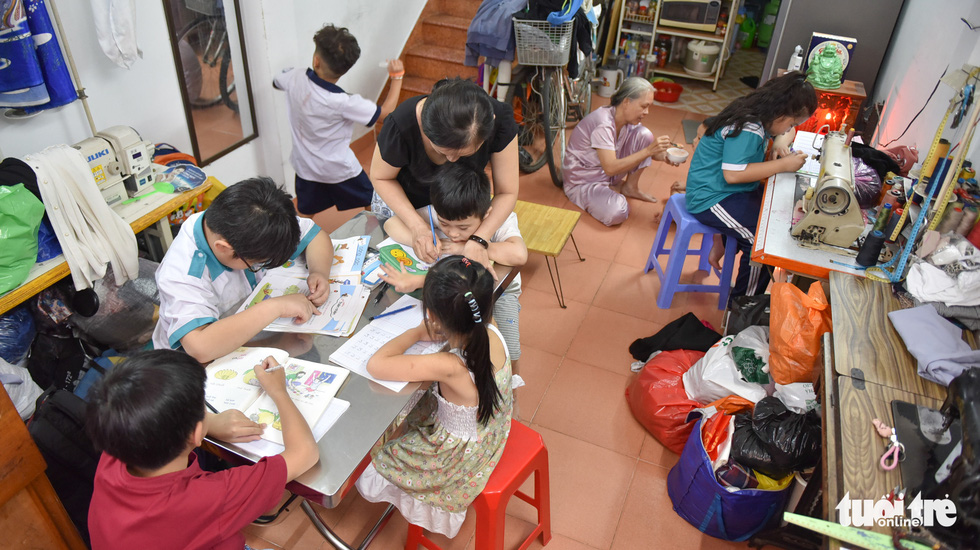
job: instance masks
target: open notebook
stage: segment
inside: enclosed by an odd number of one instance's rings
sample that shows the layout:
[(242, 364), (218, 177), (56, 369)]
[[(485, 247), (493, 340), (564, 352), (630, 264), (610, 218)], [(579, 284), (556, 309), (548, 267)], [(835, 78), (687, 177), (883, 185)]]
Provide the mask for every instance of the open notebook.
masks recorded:
[[(371, 356), (386, 343), (406, 331), (419, 325), (423, 321), (421, 302), (408, 295), (403, 295), (385, 311), (392, 311), (408, 306), (415, 306), (407, 310), (391, 315), (375, 319), (329, 356), (329, 360), (397, 392), (404, 388), (407, 382), (380, 380), (370, 375), (367, 370), (367, 363)], [(437, 352), (444, 346), (444, 342), (418, 342), (407, 350), (405, 354), (427, 354)]]
[(220, 412), (230, 409), (238, 409), (254, 421), (267, 425), (261, 437), (282, 446), (283, 441), (278, 409), (273, 401), (260, 385), (254, 374), (254, 367), (270, 355), (285, 367), (287, 392), (312, 429), (316, 425), (345, 381), (349, 373), (346, 369), (292, 358), (284, 351), (276, 348), (252, 348), (242, 347), (210, 364), (206, 369), (207, 376), (206, 397), (209, 404)]
[[(355, 284), (346, 284), (331, 282), (329, 294), (325, 303), (318, 307), (320, 314), (313, 316), (304, 323), (296, 324), (293, 319), (278, 318), (265, 328), (270, 331), (316, 333), (334, 336), (348, 336), (353, 332), (369, 298), (369, 289), (359, 284), (359, 273)], [(239, 313), (268, 299), (291, 294), (309, 294), (309, 288), (305, 278), (281, 272), (277, 269), (266, 274), (236, 313)]]

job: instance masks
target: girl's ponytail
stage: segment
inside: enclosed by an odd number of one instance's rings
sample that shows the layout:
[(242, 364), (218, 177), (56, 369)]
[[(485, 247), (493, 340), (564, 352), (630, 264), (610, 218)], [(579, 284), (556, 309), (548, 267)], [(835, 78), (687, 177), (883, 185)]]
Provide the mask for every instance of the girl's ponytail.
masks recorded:
[(502, 397), (496, 385), (486, 324), (490, 321), (492, 309), (493, 278), (484, 267), (461, 256), (451, 256), (436, 263), (428, 272), (423, 289), (423, 311), (432, 311), (445, 331), (464, 338), (463, 357), (466, 367), (473, 375), (479, 398), (478, 411), (478, 421), (485, 426), (499, 408)]

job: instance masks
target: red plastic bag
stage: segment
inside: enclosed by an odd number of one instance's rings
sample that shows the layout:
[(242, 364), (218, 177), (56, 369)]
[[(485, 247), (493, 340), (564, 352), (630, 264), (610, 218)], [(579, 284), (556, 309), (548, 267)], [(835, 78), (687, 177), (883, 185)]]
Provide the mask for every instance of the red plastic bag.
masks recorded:
[(684, 373), (703, 356), (703, 352), (687, 350), (674, 350), (660, 353), (649, 361), (626, 389), (626, 397), (634, 416), (656, 439), (673, 452), (680, 454), (695, 424), (686, 422), (688, 412), (703, 405), (688, 398), (684, 389), (682, 379)]
[(783, 385), (800, 382), (815, 382), (814, 370), (820, 360), (821, 335), (832, 330), (831, 310), (821, 284), (816, 282), (810, 286), (809, 293), (805, 294), (791, 283), (773, 283), (770, 316), (770, 375), (775, 382)]

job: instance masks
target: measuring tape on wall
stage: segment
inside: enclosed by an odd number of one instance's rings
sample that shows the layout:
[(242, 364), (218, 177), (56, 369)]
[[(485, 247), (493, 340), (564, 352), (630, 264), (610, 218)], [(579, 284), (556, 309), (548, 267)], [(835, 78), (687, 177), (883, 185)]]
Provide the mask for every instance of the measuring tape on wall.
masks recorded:
[[(918, 233), (928, 215), (928, 207), (923, 206), (912, 227), (908, 240), (900, 253), (884, 264), (867, 268), (865, 273), (868, 278), (881, 282), (895, 283), (903, 279), (908, 260), (917, 241)], [(961, 92), (952, 98), (949, 106), (934, 137), (923, 165), (928, 166), (937, 164), (939, 159), (937, 158), (940, 142), (950, 116), (959, 109), (960, 103), (966, 95)], [(980, 101), (973, 105), (970, 120), (965, 127), (966, 135), (960, 144), (963, 148), (957, 154), (954, 160), (955, 166), (951, 166), (947, 172), (947, 179), (955, 178), (961, 167), (965, 154), (969, 149), (980, 111)], [(955, 185), (944, 185), (945, 190), (938, 199), (936, 211), (928, 224), (927, 230), (934, 230), (940, 222), (946, 207), (955, 192)], [(888, 236), (888, 241), (897, 241), (912, 208), (905, 207), (892, 234)], [(931, 177), (924, 197), (931, 197), (940, 183), (936, 177)], [(964, 82), (977, 79), (980, 74), (980, 68), (973, 68)], [(926, 199), (923, 204), (929, 204)], [(894, 270), (889, 270), (894, 264)], [(932, 176), (938, 175), (934, 171)]]

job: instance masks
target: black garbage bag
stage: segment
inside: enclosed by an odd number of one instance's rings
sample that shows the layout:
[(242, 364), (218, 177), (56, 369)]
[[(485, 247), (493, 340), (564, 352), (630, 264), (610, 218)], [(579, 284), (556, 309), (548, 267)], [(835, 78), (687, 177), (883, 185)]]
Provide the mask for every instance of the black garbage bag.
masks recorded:
[(821, 422), (815, 410), (802, 414), (791, 411), (776, 397), (767, 397), (757, 403), (752, 414), (736, 415), (731, 454), (735, 461), (775, 479), (780, 479), (791, 473), (815, 466), (819, 458), (821, 449)]

